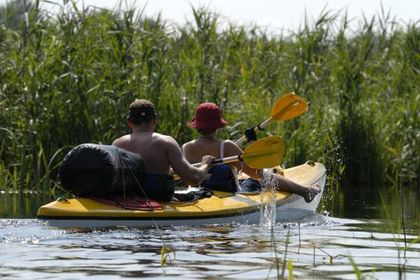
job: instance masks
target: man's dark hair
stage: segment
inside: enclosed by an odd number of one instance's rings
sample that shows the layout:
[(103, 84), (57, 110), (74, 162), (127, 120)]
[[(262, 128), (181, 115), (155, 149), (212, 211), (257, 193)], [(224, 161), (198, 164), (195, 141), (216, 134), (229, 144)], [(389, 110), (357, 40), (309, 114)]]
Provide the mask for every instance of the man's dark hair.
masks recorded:
[(157, 115), (156, 112), (154, 104), (148, 100), (142, 99), (135, 99), (135, 101), (130, 104), (129, 109), (129, 113), (128, 117), (131, 122), (138, 125), (144, 123), (150, 122), (151, 120), (155, 119)]

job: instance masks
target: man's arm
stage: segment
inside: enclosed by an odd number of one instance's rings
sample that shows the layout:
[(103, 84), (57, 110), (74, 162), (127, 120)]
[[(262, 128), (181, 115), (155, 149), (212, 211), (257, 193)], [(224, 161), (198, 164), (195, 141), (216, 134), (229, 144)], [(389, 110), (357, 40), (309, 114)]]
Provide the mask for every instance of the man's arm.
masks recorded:
[(201, 163), (201, 167), (195, 167), (190, 164), (185, 158), (178, 143), (171, 137), (168, 137), (166, 141), (167, 141), (167, 153), (169, 164), (172, 168), (176, 174), (178, 174), (183, 181), (189, 185), (195, 186), (201, 183), (206, 177), (213, 161), (215, 157), (209, 156), (204, 156)]

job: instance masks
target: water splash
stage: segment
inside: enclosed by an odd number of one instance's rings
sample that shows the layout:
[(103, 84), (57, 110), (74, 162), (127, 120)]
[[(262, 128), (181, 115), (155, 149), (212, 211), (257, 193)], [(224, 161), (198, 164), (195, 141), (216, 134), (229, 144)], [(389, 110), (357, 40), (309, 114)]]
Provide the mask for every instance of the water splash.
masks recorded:
[(261, 182), (263, 189), (261, 193), (261, 201), (262, 203), (261, 210), (259, 226), (271, 227), (275, 225), (276, 221), (276, 193), (277, 193), (275, 177), (271, 171), (264, 169)]

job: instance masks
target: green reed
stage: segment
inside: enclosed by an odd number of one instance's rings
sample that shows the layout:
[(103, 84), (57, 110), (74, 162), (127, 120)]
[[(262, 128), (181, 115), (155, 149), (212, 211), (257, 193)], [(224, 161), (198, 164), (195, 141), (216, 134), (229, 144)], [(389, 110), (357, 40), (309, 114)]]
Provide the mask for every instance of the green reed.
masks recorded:
[(157, 105), (159, 116), (158, 131), (174, 136), (181, 144), (196, 135), (187, 126), (197, 104), (206, 100), (220, 103), (230, 124), (222, 133), (225, 137), (238, 138), (247, 127), (257, 124), (268, 117), (275, 100), (284, 93), (294, 91), (311, 102), (309, 113), (293, 120), (274, 124), (261, 134), (280, 134), (286, 139), (287, 151), (284, 164), (289, 167), (309, 159), (322, 162), (328, 167), (331, 185), (336, 189), (342, 184), (348, 196), (354, 196), (354, 187), (405, 184), (418, 186), (420, 159), (418, 151), (419, 69), (420, 30), (417, 23), (402, 25), (383, 13), (377, 17), (363, 20), (355, 29), (347, 17), (324, 12), (315, 23), (307, 23), (292, 34), (278, 36), (270, 34), (256, 26), (240, 26), (233, 23), (222, 29), (217, 14), (200, 8), (192, 9), (192, 20), (181, 26), (172, 25), (160, 17), (146, 19), (139, 8), (109, 10), (79, 9), (70, 1), (64, 1), (57, 14), (52, 15), (40, 9), (40, 2), (15, 1), (0, 9), (0, 162), (0, 188), (11, 189), (34, 188), (47, 190), (58, 183), (57, 173), (60, 161), (73, 146), (88, 142), (109, 144), (116, 137), (128, 131), (125, 121), (129, 104), (135, 98), (148, 98)]

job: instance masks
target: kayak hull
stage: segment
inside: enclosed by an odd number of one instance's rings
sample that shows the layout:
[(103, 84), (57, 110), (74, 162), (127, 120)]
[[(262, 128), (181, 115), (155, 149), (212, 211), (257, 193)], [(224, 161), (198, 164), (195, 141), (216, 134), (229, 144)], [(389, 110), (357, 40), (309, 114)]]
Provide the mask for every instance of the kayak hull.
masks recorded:
[(322, 196), (326, 178), (325, 168), (321, 163), (308, 162), (301, 165), (284, 170), (285, 177), (304, 186), (309, 186), (316, 183), (321, 187), (321, 192), (310, 203), (306, 203), (301, 196), (284, 192), (274, 192), (266, 191), (261, 193), (247, 194), (236, 194), (217, 192), (211, 197), (201, 199), (192, 203), (161, 203), (161, 209), (147, 210), (130, 210), (111, 206), (86, 198), (74, 198), (62, 201), (55, 201), (40, 207), (37, 217), (51, 226), (64, 227), (112, 227), (116, 226), (139, 227), (167, 226), (188, 225), (194, 226), (212, 224), (225, 224), (238, 223), (255, 224), (260, 222), (264, 207), (271, 206), (276, 209), (275, 214), (275, 222), (286, 222), (295, 221), (315, 212)]

